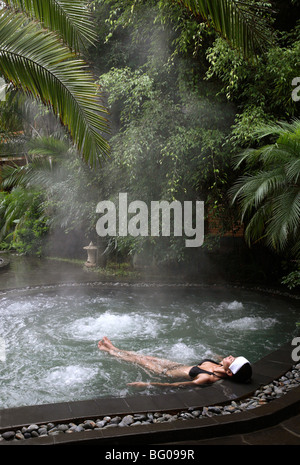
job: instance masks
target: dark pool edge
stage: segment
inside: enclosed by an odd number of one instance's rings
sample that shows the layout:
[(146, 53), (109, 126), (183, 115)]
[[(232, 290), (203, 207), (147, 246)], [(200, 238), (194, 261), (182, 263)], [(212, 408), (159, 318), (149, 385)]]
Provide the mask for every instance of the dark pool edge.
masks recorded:
[(55, 281), (44, 284), (25, 285), (20, 287), (16, 287), (0, 288), (0, 296), (12, 293), (30, 293), (42, 289), (50, 290), (54, 288), (71, 288), (84, 286), (88, 286), (104, 288), (109, 290), (130, 288), (142, 291), (151, 291), (154, 289), (197, 289), (205, 289), (209, 288), (216, 289), (238, 289), (247, 291), (260, 293), (266, 295), (271, 295), (275, 297), (280, 297), (292, 301), (300, 300), (300, 293), (297, 291), (289, 291), (280, 287), (262, 287), (256, 284), (244, 284), (236, 282), (219, 282), (211, 283), (207, 282), (181, 281), (141, 281), (131, 281), (127, 279), (114, 279), (108, 278), (104, 280), (102, 276), (101, 279), (84, 279), (74, 282), (74, 280), (57, 282)]
[[(250, 411), (212, 418), (178, 421), (171, 423), (160, 423), (143, 426), (86, 431), (81, 433), (61, 434), (57, 436), (38, 438), (15, 442), (16, 445), (51, 445), (72, 446), (76, 445), (121, 446), (126, 448), (165, 444), (172, 445), (223, 438), (229, 437), (238, 434), (240, 436), (275, 426), (300, 412), (300, 387), (294, 389), (284, 396), (284, 400), (274, 400), (269, 404)], [(6, 445), (13, 444), (6, 441)]]
[[(253, 364), (253, 378), (250, 384), (240, 385), (224, 380), (216, 383), (209, 387), (186, 391), (180, 390), (176, 393), (151, 396), (140, 395), (124, 398), (101, 398), (82, 401), (40, 405), (31, 407), (22, 407), (0, 410), (0, 432), (19, 429), (30, 424), (65, 423), (86, 419), (102, 418), (107, 415), (111, 416), (150, 412), (172, 412), (184, 410), (190, 408), (229, 403), (233, 400), (237, 400), (251, 396), (259, 387), (279, 378), (292, 368), (295, 363), (291, 358), (293, 347), (290, 342)], [(300, 387), (293, 389), (282, 397), (274, 400), (270, 403), (250, 411), (212, 418), (180, 421), (168, 423), (135, 426), (128, 428), (113, 428), (29, 439), (22, 441), (1, 441), (0, 445), (59, 445), (94, 444), (103, 445), (116, 444), (121, 445), (148, 444), (216, 437), (231, 434), (235, 431), (246, 432), (270, 426), (300, 412)]]

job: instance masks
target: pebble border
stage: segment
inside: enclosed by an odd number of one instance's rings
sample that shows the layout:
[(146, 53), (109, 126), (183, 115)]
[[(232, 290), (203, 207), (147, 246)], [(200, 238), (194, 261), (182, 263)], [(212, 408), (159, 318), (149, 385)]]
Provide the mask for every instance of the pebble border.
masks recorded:
[(59, 424), (49, 423), (41, 425), (32, 424), (16, 430), (5, 431), (0, 434), (0, 443), (3, 441), (11, 441), (11, 442), (47, 436), (55, 436), (63, 433), (69, 434), (91, 430), (107, 429), (110, 428), (133, 427), (139, 425), (143, 425), (167, 422), (180, 421), (205, 418), (217, 415), (226, 415), (238, 413), (257, 408), (270, 402), (284, 395), (292, 389), (300, 385), (300, 362), (292, 367), (286, 374), (266, 385), (262, 386), (256, 390), (253, 396), (239, 401), (233, 401), (229, 404), (217, 406), (219, 405), (198, 408), (193, 408), (173, 414), (171, 413), (142, 413), (130, 415), (109, 417), (111, 416), (105, 416), (104, 418), (95, 420), (89, 419), (84, 420), (77, 424), (73, 422), (65, 424)]

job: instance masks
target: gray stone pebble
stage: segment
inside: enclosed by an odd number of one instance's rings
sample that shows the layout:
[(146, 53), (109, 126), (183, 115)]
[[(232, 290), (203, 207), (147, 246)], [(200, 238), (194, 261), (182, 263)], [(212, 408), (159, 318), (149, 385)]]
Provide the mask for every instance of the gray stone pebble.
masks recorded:
[(11, 440), (15, 438), (16, 433), (13, 431), (9, 431), (2, 433), (2, 435), (3, 439), (7, 440)]
[(126, 428), (141, 425), (178, 421), (183, 421), (195, 419), (211, 417), (217, 415), (228, 415), (254, 409), (284, 395), (292, 389), (300, 385), (300, 362), (293, 369), (280, 378), (267, 385), (261, 387), (255, 391), (254, 395), (250, 398), (239, 401), (233, 401), (229, 404), (225, 405), (217, 405), (200, 408), (190, 408), (186, 411), (178, 412), (174, 414), (157, 412), (139, 413), (131, 415), (119, 416), (112, 417), (106, 416), (101, 419), (87, 419), (77, 424), (73, 422), (67, 424), (63, 423), (59, 424), (49, 423), (41, 425), (31, 424), (19, 430), (13, 431), (5, 431), (0, 434), (0, 441), (17, 441), (40, 437), (50, 436), (110, 428)]

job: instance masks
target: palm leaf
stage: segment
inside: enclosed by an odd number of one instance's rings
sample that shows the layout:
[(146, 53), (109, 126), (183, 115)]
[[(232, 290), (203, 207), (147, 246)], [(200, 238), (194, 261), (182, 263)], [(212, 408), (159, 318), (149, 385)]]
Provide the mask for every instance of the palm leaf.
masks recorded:
[(274, 123), (270, 123), (257, 127), (254, 133), (259, 139), (269, 136), (275, 136), (278, 138), (281, 136), (285, 136), (293, 134), (298, 138), (300, 135), (300, 120), (296, 118), (291, 121), (292, 122), (281, 121)]
[[(245, 231), (245, 236), (248, 243), (263, 239), (267, 244), (278, 252), (289, 249), (293, 257), (299, 257), (300, 243), (300, 187), (299, 183), (300, 175), (300, 121), (296, 120), (291, 123), (272, 124), (257, 131), (262, 135), (276, 135), (277, 139), (275, 143), (256, 150), (249, 150), (241, 155), (238, 163), (239, 167), (241, 162), (246, 162), (247, 168), (255, 167), (253, 174), (249, 173), (238, 179), (230, 192), (233, 197), (233, 201), (239, 201), (243, 219), (248, 215), (249, 221)], [(259, 163), (260, 170), (256, 171)]]
[(273, 201), (274, 216), (273, 225), (274, 231), (281, 231), (284, 229), (288, 230), (292, 233), (298, 231), (298, 235), (299, 233), (300, 204), (300, 193), (299, 188), (294, 188), (284, 192), (276, 197)]
[(43, 136), (35, 139), (31, 139), (28, 144), (28, 154), (33, 157), (53, 157), (56, 159), (63, 159), (70, 148), (68, 142), (65, 140), (60, 138), (49, 136), (51, 137)]
[(4, 11), (0, 17), (0, 73), (15, 86), (53, 109), (54, 113), (59, 117), (63, 125), (67, 128), (84, 159), (91, 165), (95, 165), (100, 155), (107, 154), (109, 149), (107, 141), (103, 137), (103, 132), (108, 132), (108, 123), (103, 114), (107, 112), (100, 102), (100, 97), (92, 76), (86, 69), (86, 64), (77, 58), (68, 48), (63, 46), (54, 33), (44, 31), (33, 21), (24, 22), (24, 15)]
[(199, 16), (210, 22), (214, 29), (233, 46), (241, 50), (246, 57), (250, 57), (256, 54), (258, 50), (264, 49), (269, 46), (272, 39), (272, 36), (262, 13), (271, 12), (268, 8), (254, 3), (253, 1), (245, 0), (177, 0), (190, 10), (194, 15)]
[(54, 175), (56, 180), (60, 177), (59, 162), (63, 159), (70, 148), (68, 143), (64, 140), (58, 139), (54, 137), (43, 137), (39, 138), (33, 139), (28, 143), (28, 149), (27, 164), (22, 166), (15, 165), (15, 164), (2, 166), (2, 186), (6, 189), (10, 189), (21, 186), (39, 188), (49, 188), (53, 183)]
[(8, 8), (17, 11), (21, 11), (26, 14), (32, 19), (37, 19), (42, 24), (44, 28), (57, 33), (61, 36), (65, 44), (76, 51), (79, 51), (81, 45), (93, 43), (96, 39), (96, 35), (94, 29), (94, 25), (90, 13), (85, 4), (82, 0), (74, 0), (70, 1), (66, 0), (5, 0), (4, 2)]
[(260, 208), (254, 212), (247, 225), (245, 229), (245, 238), (248, 245), (251, 246), (251, 244), (261, 241), (265, 239), (266, 231), (265, 232), (266, 226), (266, 218), (268, 218), (270, 214), (270, 210), (269, 205)]

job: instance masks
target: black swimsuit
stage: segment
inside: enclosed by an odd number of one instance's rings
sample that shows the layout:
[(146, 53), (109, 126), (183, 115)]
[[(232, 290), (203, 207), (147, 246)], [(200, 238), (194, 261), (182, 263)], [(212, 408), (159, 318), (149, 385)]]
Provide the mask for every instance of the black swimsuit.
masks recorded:
[(196, 366), (194, 366), (190, 369), (189, 374), (189, 375), (192, 379), (196, 378), (199, 374), (206, 374), (213, 375), (219, 378), (221, 378), (220, 377), (212, 372), (210, 372), (199, 367), (199, 365), (201, 365), (205, 362), (209, 362), (214, 363), (220, 366), (221, 366), (221, 364), (212, 360), (208, 359), (204, 359)]

